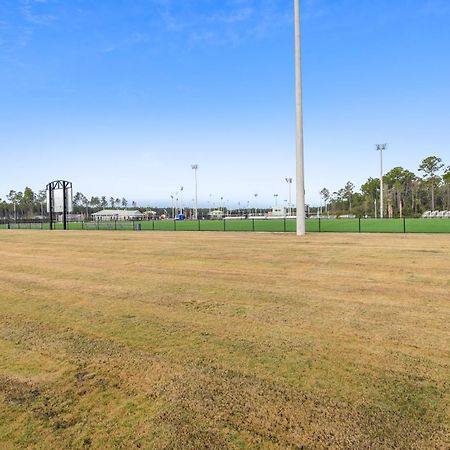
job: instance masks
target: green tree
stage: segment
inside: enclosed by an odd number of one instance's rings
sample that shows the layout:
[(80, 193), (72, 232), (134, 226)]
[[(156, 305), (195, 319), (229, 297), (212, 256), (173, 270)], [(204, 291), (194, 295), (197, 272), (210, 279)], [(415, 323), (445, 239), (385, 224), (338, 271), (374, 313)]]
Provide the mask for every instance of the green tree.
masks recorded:
[(354, 191), (354, 185), (352, 182), (348, 181), (344, 187), (343, 198), (347, 199), (349, 212), (352, 212), (352, 202)]
[(28, 187), (25, 187), (23, 194), (22, 201), (22, 205), (23, 209), (26, 211), (28, 218), (31, 214), (32, 215), (36, 202), (36, 196), (32, 189)]
[(74, 196), (73, 197), (73, 206), (74, 206), (76, 211), (79, 213), (83, 206), (83, 201), (84, 195), (80, 192), (76, 192)]
[(361, 191), (363, 195), (364, 201), (363, 199), (365, 210), (366, 210), (366, 214), (374, 208), (374, 217), (378, 216), (377, 215), (376, 201), (379, 199), (380, 187), (380, 180), (377, 178), (369, 178), (361, 187)]
[(44, 211), (46, 211), (47, 196), (47, 192), (46, 189), (41, 189), (38, 193), (36, 197), (37, 206), (41, 216), (43, 217), (44, 215)]
[(431, 188), (431, 209), (434, 210), (435, 208), (435, 187), (439, 182), (440, 178), (436, 175), (444, 166), (442, 159), (435, 156), (431, 156), (424, 159), (419, 167), (419, 171), (424, 172), (424, 178), (429, 184)]
[(84, 195), (83, 195), (81, 200), (82, 204), (83, 208), (84, 207), (87, 219), (89, 216), (89, 207), (90, 203), (88, 198)]
[(450, 166), (448, 166), (445, 170), (443, 177), (442, 177), (446, 187), (446, 195), (447, 193), (446, 206), (447, 210), (450, 210)]
[(330, 199), (330, 192), (327, 188), (323, 188), (320, 192), (320, 194), (324, 202), (325, 208), (325, 209), (328, 213), (328, 203)]
[(92, 196), (90, 202), (91, 207), (95, 209), (99, 209), (101, 206), (101, 202), (98, 196)]
[(23, 205), (23, 193), (19, 191), (18, 192), (14, 190), (10, 190), (9, 194), (7, 196), (8, 200), (12, 203), (13, 207), (14, 220), (17, 221), (18, 216), (20, 211), (20, 209)]
[(394, 192), (396, 198), (397, 208), (399, 215), (399, 217), (403, 217), (403, 210), (404, 208), (403, 197), (415, 176), (413, 173), (408, 170), (401, 167), (395, 167), (388, 172), (384, 177), (384, 178), (389, 189)]

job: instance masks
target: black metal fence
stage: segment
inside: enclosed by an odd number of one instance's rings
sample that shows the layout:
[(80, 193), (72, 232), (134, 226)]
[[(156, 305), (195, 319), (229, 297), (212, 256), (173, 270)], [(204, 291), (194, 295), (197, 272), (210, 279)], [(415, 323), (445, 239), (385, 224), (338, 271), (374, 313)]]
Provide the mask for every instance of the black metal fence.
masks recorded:
[[(108, 221), (68, 222), (68, 230), (107, 230), (164, 231), (220, 231), (253, 232), (296, 232), (296, 219), (277, 218), (275, 219), (235, 219), (213, 220), (187, 220), (183, 221), (169, 220), (129, 221)], [(409, 218), (393, 219), (367, 219), (363, 218), (349, 219), (311, 219), (306, 220), (306, 232), (339, 232), (362, 233), (450, 233), (450, 218), (436, 219)], [(50, 230), (49, 222), (32, 220), (24, 221), (0, 221), (0, 228), (7, 229)], [(55, 230), (63, 229), (63, 223), (55, 223)]]

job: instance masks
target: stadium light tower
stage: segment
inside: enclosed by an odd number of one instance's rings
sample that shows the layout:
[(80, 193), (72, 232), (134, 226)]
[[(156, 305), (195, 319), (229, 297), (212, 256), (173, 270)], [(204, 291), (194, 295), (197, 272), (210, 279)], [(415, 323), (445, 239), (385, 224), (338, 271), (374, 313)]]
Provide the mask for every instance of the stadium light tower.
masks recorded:
[(296, 78), (296, 191), (297, 235), (302, 236), (306, 234), (305, 211), (305, 194), (304, 171), (304, 150), (303, 127), (302, 83), (301, 56), (301, 38), (300, 15), (300, 0), (294, 0), (295, 28), (295, 56)]
[(384, 209), (383, 190), (383, 151), (385, 151), (387, 147), (387, 144), (377, 144), (376, 146), (376, 150), (380, 152), (380, 218), (384, 218)]
[(293, 179), (291, 178), (285, 178), (286, 182), (287, 182), (289, 187), (288, 204), (288, 214), (290, 217), (291, 213), (291, 190)]
[(198, 218), (198, 193), (197, 176), (198, 164), (192, 164), (191, 167), (194, 171), (195, 175), (195, 208), (194, 217), (196, 221)]
[(183, 209), (184, 211), (183, 196), (183, 192), (184, 188), (182, 185), (180, 188), (180, 214), (184, 214), (184, 213)]
[(174, 218), (175, 207), (174, 206), (174, 195), (170, 195), (171, 199), (172, 209), (172, 218)]

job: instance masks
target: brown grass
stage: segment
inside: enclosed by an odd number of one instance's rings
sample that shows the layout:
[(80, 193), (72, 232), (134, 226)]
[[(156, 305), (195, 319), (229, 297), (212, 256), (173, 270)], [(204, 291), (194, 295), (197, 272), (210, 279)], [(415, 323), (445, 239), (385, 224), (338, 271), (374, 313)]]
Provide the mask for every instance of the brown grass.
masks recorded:
[(300, 240), (293, 235), (201, 233), (49, 232), (0, 232), (0, 448), (163, 448), (172, 449), (283, 448), (408, 449), (449, 448), (450, 361), (450, 236), (352, 235), (314, 234)]

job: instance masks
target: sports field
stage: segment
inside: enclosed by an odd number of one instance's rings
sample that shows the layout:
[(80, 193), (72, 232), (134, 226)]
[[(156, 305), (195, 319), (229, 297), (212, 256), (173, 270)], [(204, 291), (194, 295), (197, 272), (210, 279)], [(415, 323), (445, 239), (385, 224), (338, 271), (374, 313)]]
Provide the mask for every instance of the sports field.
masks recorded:
[(448, 449), (450, 442), (448, 425), (450, 418), (450, 237), (446, 235), (371, 235), (319, 233), (300, 238), (290, 234), (214, 233), (147, 233), (78, 231), (66, 232), (1, 230), (0, 239), (0, 449), (51, 448), (240, 449)]
[[(137, 225), (141, 231), (221, 231), (254, 232), (296, 232), (296, 219), (281, 219), (259, 220), (250, 219), (234, 220), (190, 220), (182, 221), (166, 220), (133, 222), (129, 221), (117, 221), (73, 222), (68, 224), (68, 230), (95, 230), (99, 231), (112, 230), (118, 231), (134, 230)], [(420, 218), (388, 219), (355, 219), (306, 219), (306, 232), (329, 232), (374, 233), (450, 233), (450, 219), (424, 219)], [(21, 229), (49, 229), (49, 223), (13, 223), (0, 225), (0, 228)], [(55, 229), (62, 229), (62, 223), (55, 223)]]

